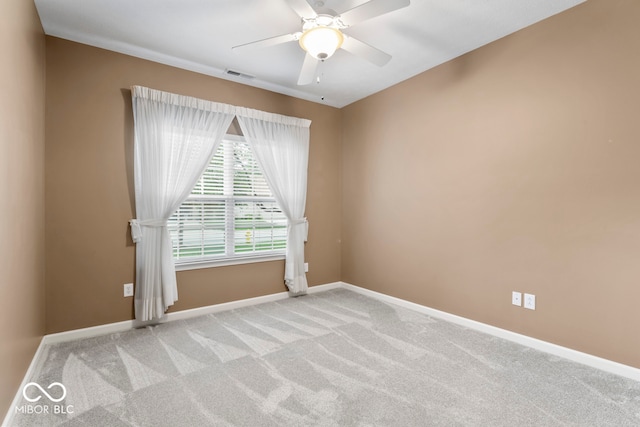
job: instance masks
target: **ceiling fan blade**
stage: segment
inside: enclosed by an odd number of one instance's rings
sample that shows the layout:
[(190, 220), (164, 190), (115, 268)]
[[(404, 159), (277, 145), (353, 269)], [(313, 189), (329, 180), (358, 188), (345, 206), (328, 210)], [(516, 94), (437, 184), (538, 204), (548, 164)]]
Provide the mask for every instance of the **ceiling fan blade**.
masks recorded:
[(363, 21), (406, 7), (410, 5), (410, 0), (371, 0), (363, 4), (355, 7), (341, 14), (340, 17), (342, 21), (345, 25), (350, 26)]
[(310, 4), (305, 0), (286, 0), (290, 8), (294, 10), (301, 18), (316, 18), (317, 14)]
[(248, 43), (232, 47), (233, 50), (249, 48), (258, 48), (267, 47), (288, 42), (298, 40), (300, 34), (296, 33), (292, 33), (273, 37)]
[(300, 85), (307, 85), (313, 82), (318, 64), (318, 60), (311, 55), (307, 53), (305, 57), (304, 61), (299, 77), (297, 84)]
[(388, 54), (361, 41), (352, 37), (343, 34), (344, 40), (341, 48), (374, 64), (379, 66), (383, 66), (391, 60), (391, 55)]

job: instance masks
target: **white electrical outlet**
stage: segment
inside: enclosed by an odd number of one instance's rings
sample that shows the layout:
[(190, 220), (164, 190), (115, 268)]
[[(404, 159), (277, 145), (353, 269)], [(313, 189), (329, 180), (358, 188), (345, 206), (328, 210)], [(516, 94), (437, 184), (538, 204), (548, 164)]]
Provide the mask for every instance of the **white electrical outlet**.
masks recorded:
[(309, 263), (304, 263), (304, 270), (306, 274), (309, 270)]
[(535, 310), (536, 300), (536, 299), (535, 295), (525, 293), (524, 296), (524, 308), (532, 310)]
[(133, 283), (127, 283), (129, 284), (124, 284), (124, 297), (130, 297), (134, 295), (134, 287)]
[(517, 306), (521, 306), (522, 304), (522, 293), (520, 292), (513, 291), (512, 294), (512, 304)]

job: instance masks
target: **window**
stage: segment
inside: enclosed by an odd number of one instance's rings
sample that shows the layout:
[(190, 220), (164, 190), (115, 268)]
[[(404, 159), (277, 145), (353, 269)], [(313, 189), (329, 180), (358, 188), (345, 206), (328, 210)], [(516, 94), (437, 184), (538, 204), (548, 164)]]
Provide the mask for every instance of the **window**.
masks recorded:
[(188, 197), (167, 223), (173, 242), (173, 254), (177, 269), (185, 269), (284, 258), (286, 246), (287, 222), (267, 184), (250, 147), (243, 138), (228, 135), (223, 141), (203, 174)]

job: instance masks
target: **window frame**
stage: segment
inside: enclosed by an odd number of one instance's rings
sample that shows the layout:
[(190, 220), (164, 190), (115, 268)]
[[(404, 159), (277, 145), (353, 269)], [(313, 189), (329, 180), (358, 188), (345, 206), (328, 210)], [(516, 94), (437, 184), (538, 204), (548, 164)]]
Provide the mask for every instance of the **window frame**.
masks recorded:
[[(185, 258), (178, 259), (174, 258), (175, 271), (183, 271), (217, 267), (235, 265), (282, 260), (286, 260), (286, 245), (284, 249), (273, 250), (263, 253), (257, 253), (255, 252), (247, 254), (240, 253), (232, 256), (225, 255), (221, 256), (193, 257), (193, 259)], [(226, 134), (223, 138), (221, 144), (226, 141), (231, 142), (239, 142), (246, 143), (246, 139), (242, 135)], [(246, 196), (230, 196), (226, 195), (224, 199), (217, 200), (225, 200), (233, 205), (234, 200), (239, 200), (246, 199)], [(206, 198), (201, 195), (190, 195), (183, 203), (189, 200), (196, 200)], [(226, 248), (229, 243), (228, 237), (224, 247)], [(274, 197), (273, 201), (277, 203)], [(235, 217), (233, 219), (235, 224)]]

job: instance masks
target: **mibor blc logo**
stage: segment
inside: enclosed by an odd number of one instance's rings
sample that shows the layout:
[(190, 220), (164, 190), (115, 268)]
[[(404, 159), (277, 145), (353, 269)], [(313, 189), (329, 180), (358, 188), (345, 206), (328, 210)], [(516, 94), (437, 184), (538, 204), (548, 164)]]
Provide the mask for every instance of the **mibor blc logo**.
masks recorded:
[[(56, 403), (62, 401), (66, 396), (67, 391), (64, 385), (58, 382), (51, 383), (46, 389), (51, 389), (57, 387), (61, 389), (62, 393), (59, 398), (55, 398), (45, 391), (39, 384), (34, 382), (29, 382), (23, 389), (23, 396), (27, 401), (31, 402), (35, 402), (39, 401), (42, 397), (44, 395), (52, 402)], [(38, 389), (42, 395), (32, 398), (28, 396), (27, 391), (30, 387), (34, 387)]]
[[(20, 406), (16, 406), (15, 413), (28, 414), (73, 414), (73, 405), (63, 405), (58, 403), (64, 400), (67, 394), (66, 386), (59, 382), (54, 382), (48, 385), (45, 390), (40, 384), (34, 382), (30, 382), (23, 387), (22, 394), (25, 400), (31, 403)], [(34, 405), (37, 401), (39, 404)], [(44, 396), (45, 400), (41, 400)]]

